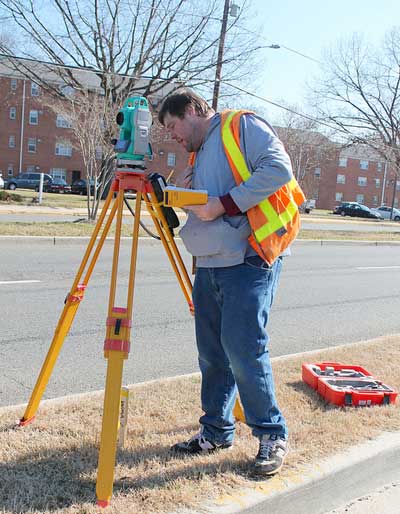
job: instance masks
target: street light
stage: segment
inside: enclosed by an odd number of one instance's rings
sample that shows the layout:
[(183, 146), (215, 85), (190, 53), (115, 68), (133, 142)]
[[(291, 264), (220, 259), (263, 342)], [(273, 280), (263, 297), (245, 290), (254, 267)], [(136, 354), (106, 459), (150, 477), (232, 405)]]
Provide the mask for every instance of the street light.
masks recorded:
[(224, 46), (225, 36), (227, 27), (228, 15), (229, 14), (234, 17), (237, 17), (240, 7), (229, 0), (225, 0), (224, 9), (221, 27), (221, 31), (219, 41), (219, 45), (217, 61), (212, 104), (213, 111), (217, 111), (220, 83), (222, 66)]

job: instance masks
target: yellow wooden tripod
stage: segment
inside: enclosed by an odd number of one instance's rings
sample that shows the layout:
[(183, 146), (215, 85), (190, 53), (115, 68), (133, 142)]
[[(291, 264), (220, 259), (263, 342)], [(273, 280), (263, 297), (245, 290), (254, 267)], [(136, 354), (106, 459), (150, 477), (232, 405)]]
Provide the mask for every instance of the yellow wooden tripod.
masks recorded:
[[(104, 357), (108, 360), (96, 489), (97, 504), (102, 507), (109, 505), (112, 494), (117, 444), (123, 364), (129, 353), (136, 265), (141, 208), (141, 202), (144, 200), (190, 309), (193, 313), (191, 281), (170, 229), (161, 204), (158, 200), (151, 181), (142, 171), (116, 169), (115, 177), (84, 255), (60, 317), (49, 349), (25, 412), (19, 423), (21, 427), (33, 421), (43, 394), (48, 382), (65, 338), (68, 333), (89, 281), (111, 225), (116, 215), (116, 221), (111, 278), (104, 350)], [(129, 279), (126, 306), (122, 307), (115, 306), (118, 268), (124, 200), (125, 191), (136, 191), (135, 214), (133, 228)], [(238, 400), (234, 412), (237, 419), (244, 420), (243, 412)]]
[[(160, 204), (149, 179), (142, 171), (120, 169), (116, 171), (114, 180), (67, 298), (54, 334), (53, 339), (25, 412), (20, 422), (20, 426), (24, 426), (33, 420), (46, 387), (65, 338), (70, 328), (113, 220), (116, 215), (116, 222), (108, 312), (104, 353), (108, 360), (96, 490), (98, 505), (103, 507), (109, 505), (112, 494), (117, 442), (121, 387), (122, 383), (123, 361), (128, 358), (130, 346), (130, 337), (140, 219), (142, 198), (145, 203), (191, 310), (193, 309), (191, 300), (192, 284)], [(118, 307), (114, 305), (116, 294), (118, 268), (124, 200), (124, 193), (129, 190), (136, 191), (135, 217), (133, 226), (130, 270), (126, 306)]]

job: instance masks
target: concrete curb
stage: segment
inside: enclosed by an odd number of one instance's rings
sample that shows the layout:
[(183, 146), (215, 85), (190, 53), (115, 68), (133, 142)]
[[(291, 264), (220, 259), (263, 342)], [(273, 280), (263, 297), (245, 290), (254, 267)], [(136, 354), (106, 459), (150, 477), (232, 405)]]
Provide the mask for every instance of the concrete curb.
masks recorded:
[(323, 514), (346, 503), (354, 498), (365, 495), (389, 482), (400, 480), (400, 432), (382, 433), (379, 437), (323, 460), (318, 465), (308, 466), (284, 479), (276, 476), (267, 481), (262, 482), (251, 491), (239, 491), (236, 495), (226, 496), (205, 507), (210, 514), (233, 514), (239, 512), (243, 514), (264, 514), (270, 512), (276, 514)]
[[(335, 245), (338, 246), (352, 246), (356, 245), (371, 246), (396, 246), (400, 245), (400, 241), (376, 241), (354, 240), (344, 240), (326, 239), (322, 240), (306, 239), (296, 239), (291, 245), (298, 246), (306, 245), (329, 246)], [(77, 242), (75, 243), (85, 242), (90, 240), (90, 236), (32, 236), (0, 235), (0, 240), (10, 241), (27, 242), (35, 241), (37, 242), (54, 244), (66, 242)], [(145, 241), (149, 242), (154, 240), (149, 236), (140, 236), (141, 241)], [(131, 241), (131, 237), (122, 236), (121, 241)], [(114, 241), (114, 237), (107, 237), (105, 242)], [(174, 238), (178, 241), (180, 241), (179, 235)]]

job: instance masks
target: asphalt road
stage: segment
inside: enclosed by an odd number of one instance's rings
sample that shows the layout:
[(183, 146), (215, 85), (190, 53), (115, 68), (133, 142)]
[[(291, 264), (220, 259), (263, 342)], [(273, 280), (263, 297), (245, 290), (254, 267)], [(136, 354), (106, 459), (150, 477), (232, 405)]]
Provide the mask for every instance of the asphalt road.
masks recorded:
[[(293, 246), (293, 255), (285, 260), (284, 271), (270, 323), (271, 356), (287, 354), (351, 342), (400, 331), (400, 246), (345, 245), (337, 244), (323, 246), (298, 241)], [(1, 330), (0, 335), (0, 406), (25, 402), (29, 397), (50, 344), (66, 295), (69, 290), (86, 246), (80, 241), (56, 243), (27, 240), (17, 241), (1, 240), (0, 295)], [(135, 292), (132, 335), (132, 349), (124, 371), (124, 383), (133, 383), (155, 378), (198, 371), (193, 332), (193, 320), (189, 313), (182, 294), (160, 243), (147, 240), (140, 243)], [(85, 296), (58, 360), (44, 397), (52, 397), (104, 388), (106, 365), (102, 349), (104, 339), (112, 249), (112, 244), (106, 244), (100, 257)], [(116, 305), (124, 306), (130, 249), (127, 242), (121, 248), (121, 262)], [(38, 280), (30, 283), (9, 283), (15, 280)], [(188, 264), (191, 259), (182, 251)]]

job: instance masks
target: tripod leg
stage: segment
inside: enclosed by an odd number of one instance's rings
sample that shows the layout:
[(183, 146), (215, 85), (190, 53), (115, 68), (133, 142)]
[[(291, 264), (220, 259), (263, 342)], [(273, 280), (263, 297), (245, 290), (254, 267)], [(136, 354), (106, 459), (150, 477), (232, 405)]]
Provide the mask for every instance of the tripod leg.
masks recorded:
[[(148, 210), (152, 217), (153, 221), (169, 259), (177, 277), (179, 283), (189, 306), (190, 311), (194, 314), (194, 308), (191, 300), (192, 288), (192, 284), (181, 256), (174, 239), (169, 229), (163, 213), (158, 204), (154, 191), (150, 191), (150, 196), (151, 202), (147, 201), (146, 203)], [(238, 396), (236, 400), (233, 412), (235, 417), (238, 421), (245, 422), (245, 417), (242, 405), (239, 396)]]
[(107, 333), (105, 343), (105, 356), (108, 360), (107, 374), (103, 412), (103, 417), (96, 488), (97, 504), (102, 507), (109, 505), (112, 495), (118, 434), (120, 399), (123, 369), (123, 362), (128, 356), (130, 345), (130, 333), (133, 302), (135, 272), (136, 266), (141, 204), (141, 193), (137, 192), (133, 234), (127, 305), (126, 309), (113, 306), (115, 298), (120, 238), (120, 226), (122, 217), (123, 199), (123, 191), (119, 191), (118, 200), (119, 205), (118, 210), (112, 273), (110, 288), (109, 311), (109, 316), (107, 320)]
[(33, 421), (41, 399), (50, 377), (65, 338), (69, 331), (76, 313), (83, 298), (85, 289), (98, 256), (110, 227), (116, 211), (116, 205), (113, 206), (92, 260), (89, 266), (89, 269), (82, 284), (80, 282), (83, 273), (85, 269), (100, 230), (106, 215), (113, 196), (113, 188), (111, 188), (104, 205), (90, 240), (71, 289), (66, 299), (64, 308), (60, 317), (49, 349), (25, 412), (19, 423), (20, 426), (24, 426)]

